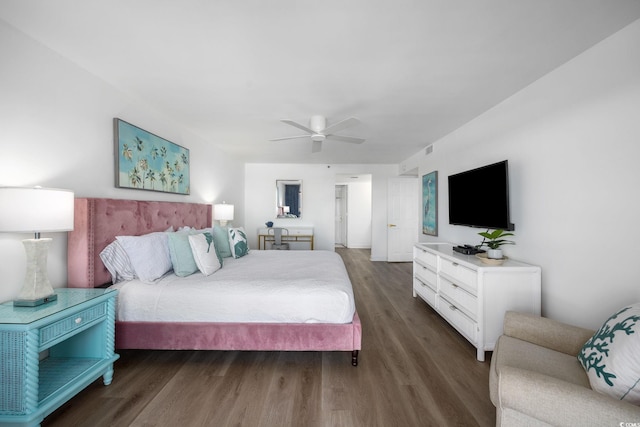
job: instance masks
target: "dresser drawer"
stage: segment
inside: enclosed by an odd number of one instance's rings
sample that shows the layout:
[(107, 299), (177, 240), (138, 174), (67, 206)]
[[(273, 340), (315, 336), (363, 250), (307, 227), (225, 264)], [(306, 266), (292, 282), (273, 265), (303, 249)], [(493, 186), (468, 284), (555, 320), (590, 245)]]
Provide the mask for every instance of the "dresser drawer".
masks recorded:
[(441, 272), (449, 277), (455, 284), (462, 285), (472, 290), (477, 290), (477, 272), (473, 270), (455, 262), (442, 258), (441, 261)]
[(478, 329), (478, 324), (472, 319), (467, 316), (453, 303), (449, 301), (442, 294), (438, 299), (438, 310), (441, 315), (462, 334), (473, 344), (476, 345), (478, 341), (477, 331)]
[(426, 302), (434, 308), (436, 308), (436, 291), (426, 284), (415, 278), (414, 277), (413, 283), (413, 287), (416, 294), (418, 295)]
[(431, 267), (434, 271), (437, 270), (437, 256), (432, 253), (416, 247), (414, 249), (414, 256), (416, 260), (420, 263), (425, 266)]
[(82, 327), (88, 323), (105, 316), (107, 312), (107, 302), (103, 302), (73, 315), (67, 317), (44, 327), (40, 329), (40, 347), (45, 346), (60, 337)]
[(424, 283), (429, 286), (435, 291), (437, 290), (437, 276), (435, 271), (423, 265), (418, 262), (414, 262), (413, 266), (414, 276)]
[(470, 317), (475, 320), (477, 319), (478, 305), (478, 298), (461, 287), (444, 278), (441, 278), (440, 283), (440, 293), (446, 296), (448, 300), (452, 302), (457, 307), (463, 310)]

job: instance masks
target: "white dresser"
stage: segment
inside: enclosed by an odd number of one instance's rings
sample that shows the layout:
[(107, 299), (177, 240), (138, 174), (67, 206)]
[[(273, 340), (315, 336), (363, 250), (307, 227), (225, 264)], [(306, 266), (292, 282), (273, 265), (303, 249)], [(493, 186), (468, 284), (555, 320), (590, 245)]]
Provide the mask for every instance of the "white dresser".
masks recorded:
[(490, 266), (485, 264), (474, 255), (464, 255), (453, 251), (453, 244), (435, 243), (433, 244), (416, 244), (414, 248), (413, 275), (413, 297), (419, 296), (431, 306), (470, 342), (477, 348), (477, 360), (484, 361), (486, 351), (492, 351), (498, 338), (502, 333), (504, 313), (510, 310), (540, 315), (541, 307), (541, 268), (513, 260), (507, 260), (500, 266)]

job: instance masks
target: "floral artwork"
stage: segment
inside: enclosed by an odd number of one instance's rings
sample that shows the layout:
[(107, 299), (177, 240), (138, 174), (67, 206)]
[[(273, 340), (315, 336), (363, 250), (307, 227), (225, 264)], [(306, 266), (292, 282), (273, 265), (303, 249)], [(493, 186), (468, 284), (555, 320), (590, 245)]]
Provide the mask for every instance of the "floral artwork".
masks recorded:
[(189, 150), (119, 119), (115, 118), (114, 123), (114, 135), (116, 154), (116, 187), (128, 188), (190, 195), (190, 173)]
[(422, 226), (423, 234), (437, 236), (438, 234), (437, 211), (437, 171), (433, 171), (433, 172), (423, 175), (422, 180), (422, 201), (423, 199), (422, 208)]

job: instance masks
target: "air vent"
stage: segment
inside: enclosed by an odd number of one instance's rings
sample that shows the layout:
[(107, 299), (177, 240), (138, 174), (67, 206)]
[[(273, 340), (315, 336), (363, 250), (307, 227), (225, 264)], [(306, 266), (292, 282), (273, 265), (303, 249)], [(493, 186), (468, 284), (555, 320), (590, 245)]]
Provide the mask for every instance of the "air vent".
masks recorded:
[(433, 151), (433, 144), (428, 146), (425, 149), (425, 155), (428, 155), (432, 153)]

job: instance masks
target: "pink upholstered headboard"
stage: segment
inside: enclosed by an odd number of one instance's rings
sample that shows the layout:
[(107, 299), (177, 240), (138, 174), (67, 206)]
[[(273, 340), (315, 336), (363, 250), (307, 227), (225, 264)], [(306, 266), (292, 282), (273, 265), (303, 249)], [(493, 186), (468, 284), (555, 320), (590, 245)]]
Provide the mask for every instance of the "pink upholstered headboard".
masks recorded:
[(95, 287), (111, 282), (111, 276), (104, 266), (99, 256), (100, 252), (119, 235), (140, 235), (156, 231), (163, 231), (172, 226), (176, 229), (186, 225), (197, 228), (211, 227), (212, 221), (212, 206), (207, 204), (143, 201), (96, 198), (75, 198), (75, 209), (74, 230), (68, 234), (68, 287)]

